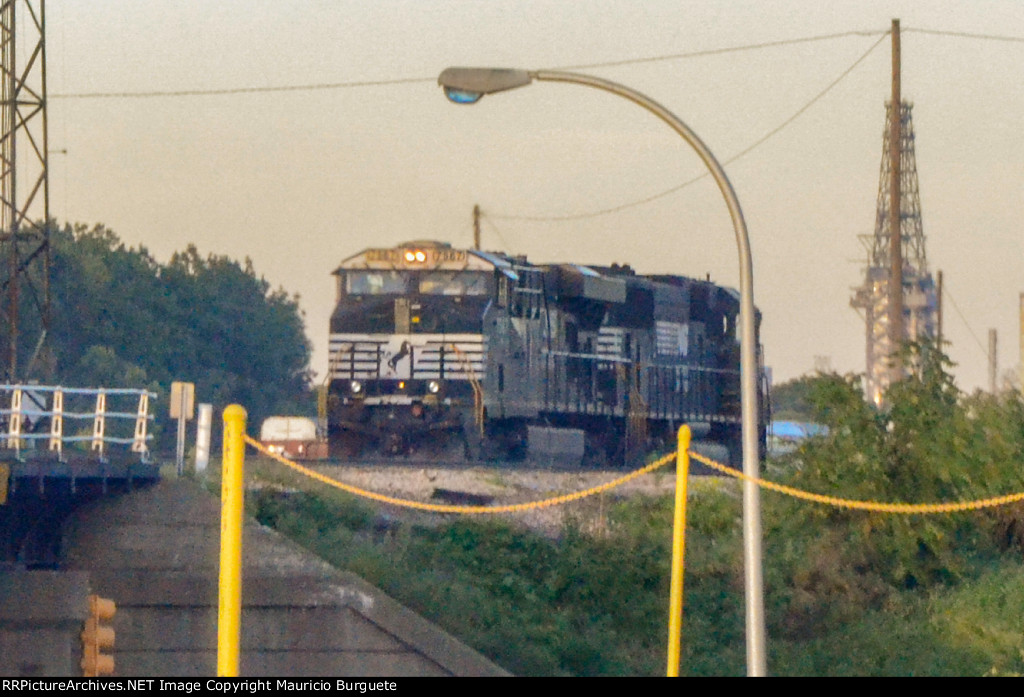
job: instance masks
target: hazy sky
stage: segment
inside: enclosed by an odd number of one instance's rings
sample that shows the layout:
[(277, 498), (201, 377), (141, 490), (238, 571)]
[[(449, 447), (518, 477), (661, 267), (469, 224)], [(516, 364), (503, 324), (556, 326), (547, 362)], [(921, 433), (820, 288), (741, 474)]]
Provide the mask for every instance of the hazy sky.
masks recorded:
[[(327, 323), (334, 297), (331, 273), (341, 259), (366, 247), (429, 238), (470, 245), (474, 203), (484, 210), (484, 247), (525, 254), (535, 261), (628, 262), (642, 272), (687, 274), (737, 286), (738, 264), (732, 226), (720, 195), (708, 178), (652, 202), (609, 214), (558, 221), (520, 219), (583, 215), (657, 195), (704, 172), (699, 160), (667, 126), (628, 102), (597, 90), (549, 82), (491, 97), (472, 107), (455, 107), (444, 100), (435, 76), (448, 65), (576, 69), (630, 85), (668, 107), (694, 129), (722, 162), (730, 160), (794, 116), (883, 39), (851, 72), (775, 135), (726, 167), (744, 209), (753, 248), (755, 302), (763, 312), (766, 359), (778, 382), (811, 371), (820, 355), (842, 372), (864, 370), (864, 323), (849, 305), (852, 287), (861, 284), (866, 253), (859, 236), (873, 234), (886, 100), (890, 90), (890, 22), (902, 20), (903, 97), (913, 102), (921, 199), (930, 268), (943, 271), (949, 296), (945, 324), (962, 389), (987, 386), (987, 332), (998, 329), (1001, 372), (1018, 365), (1018, 295), (1024, 288), (1024, 245), (1019, 224), (1024, 173), (1024, 4), (1018, 0), (945, 2), (762, 0), (741, 1), (389, 0), (51, 0), (47, 1), (50, 144), (51, 156), (51, 211), (60, 221), (107, 224), (131, 246), (144, 245), (161, 261), (193, 241), (203, 252), (250, 258), (270, 283), (301, 295), (318, 374), (325, 372)], [(758, 49), (599, 67), (579, 67), (846, 33), (867, 33)], [(95, 97), (88, 94), (191, 91), (225, 91), (199, 96)], [(232, 89), (312, 86), (318, 88), (237, 93)], [(995, 36), (983, 39), (915, 31)]]

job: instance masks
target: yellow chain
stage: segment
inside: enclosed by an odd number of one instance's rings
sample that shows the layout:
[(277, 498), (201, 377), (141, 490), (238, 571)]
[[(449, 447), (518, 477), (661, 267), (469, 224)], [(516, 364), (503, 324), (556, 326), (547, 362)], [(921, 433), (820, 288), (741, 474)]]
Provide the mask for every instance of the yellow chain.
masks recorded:
[(693, 458), (714, 469), (730, 476), (747, 481), (753, 481), (759, 486), (801, 499), (843, 508), (901, 514), (922, 514), (959, 512), (1003, 505), (1024, 500), (1024, 493), (1017, 493), (988, 499), (964, 502), (929, 504), (887, 503), (852, 500), (812, 493), (761, 479), (751, 477), (738, 470), (725, 466), (695, 452), (690, 452)]
[[(463, 506), (426, 503), (392, 497), (369, 491), (335, 480), (270, 451), (259, 442), (245, 434), (245, 442), (263, 454), (313, 479), (364, 498), (403, 507), (441, 513), (488, 514), (521, 512), (566, 503), (607, 491), (664, 466), (676, 458), (676, 453), (668, 454), (644, 467), (595, 487), (551, 498), (526, 503), (497, 506)], [(975, 501), (929, 504), (887, 503), (853, 500), (813, 493), (762, 479), (751, 477), (736, 469), (726, 466), (691, 450), (691, 457), (717, 471), (740, 480), (751, 481), (761, 487), (800, 499), (842, 508), (909, 515), (959, 512), (999, 506), (1024, 500), (1024, 492)]]
[(663, 466), (677, 458), (675, 453), (669, 454), (646, 466), (603, 484), (584, 490), (552, 498), (518, 504), (495, 506), (463, 506), (425, 503), (392, 497), (369, 491), (335, 480), (270, 451), (257, 441), (246, 435), (245, 442), (263, 454), (313, 479), (361, 497), (398, 506), (420, 510), (442, 513), (488, 514), (521, 512), (571, 502), (609, 490)]

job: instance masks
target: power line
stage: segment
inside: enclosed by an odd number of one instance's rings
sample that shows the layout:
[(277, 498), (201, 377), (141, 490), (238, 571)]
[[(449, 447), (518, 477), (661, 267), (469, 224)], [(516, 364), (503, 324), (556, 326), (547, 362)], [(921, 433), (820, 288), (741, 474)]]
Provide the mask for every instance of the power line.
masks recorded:
[(975, 333), (972, 327), (958, 305), (947, 287), (943, 287), (943, 296), (949, 299), (958, 315), (963, 322), (969, 333), (981, 350), (983, 355), (988, 356), (988, 350)]
[[(677, 192), (709, 176), (706, 171), (669, 189), (629, 202), (591, 212), (556, 216), (537, 216), (493, 215), (497, 219), (537, 222), (558, 222), (591, 218), (618, 212), (649, 203)], [(724, 161), (723, 166), (731, 164), (748, 154), (791, 124), (846, 77), (882, 43), (888, 34), (886, 31), (871, 47), (822, 90), (784, 121), (753, 143)]]
[(1001, 35), (979, 34), (973, 33), (923, 29), (905, 28), (901, 31), (905, 33), (917, 33), (929, 35), (946, 36), (962, 38), (997, 41), (1020, 43), (1024, 43), (1024, 37), (1017, 37)]
[(650, 57), (627, 59), (595, 63), (562, 66), (556, 69), (565, 70), (603, 68), (699, 57), (776, 47), (843, 38), (853, 36), (865, 36), (888, 35), (889, 30), (878, 30), (874, 31), (850, 31), (838, 33), (752, 44), (726, 48), (712, 49), (672, 54), (666, 54)]
[(514, 254), (514, 251), (500, 230), (490, 218), (485, 213), (481, 217), (497, 235), (503, 246), (503, 249), (508, 252)]
[(108, 92), (74, 93), (50, 95), (50, 99), (105, 99), (203, 96), (306, 91), (329, 90), (352, 88), (435, 82), (437, 77), (419, 78), (412, 77), (381, 80), (375, 80), (276, 86), (206, 89), (136, 92)]
[[(268, 93), (280, 92), (329, 90), (433, 82), (437, 76), (400, 78), (380, 80), (354, 81), (276, 86), (177, 90), (101, 92), (68, 93), (51, 95), (50, 99), (107, 99), (208, 96)], [(561, 66), (555, 69), (567, 70), (611, 67), (676, 60), (705, 56), (724, 54), (828, 40), (853, 36), (871, 36), (879, 34), (886, 35), (889, 30), (881, 31), (852, 31), (823, 35), (682, 53), (667, 54), (606, 62)]]
[[(213, 96), (308, 91), (318, 91), (434, 82), (436, 76), (385, 79), (272, 86), (174, 90), (62, 93), (48, 95), (50, 99), (116, 99)], [(561, 66), (555, 69), (567, 70), (614, 67), (676, 60), (816, 42), (856, 36), (888, 36), (888, 30), (862, 30), (845, 32), (721, 48), (602, 62)], [(903, 32), (974, 39), (1024, 43), (1024, 37), (1006, 36), (935, 30), (904, 28)]]

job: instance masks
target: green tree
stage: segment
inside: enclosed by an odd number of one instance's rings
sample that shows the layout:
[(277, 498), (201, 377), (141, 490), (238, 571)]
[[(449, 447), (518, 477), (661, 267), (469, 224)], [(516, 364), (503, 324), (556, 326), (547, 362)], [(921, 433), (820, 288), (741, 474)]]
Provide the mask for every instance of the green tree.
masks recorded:
[(806, 422), (812, 422), (815, 414), (812, 399), (812, 390), (820, 376), (803, 376), (772, 386), (770, 395), (771, 399), (772, 415), (773, 419)]
[(50, 338), (53, 374), (46, 379), (72, 386), (142, 386), (166, 394), (173, 380), (196, 382), (197, 398), (220, 407), (235, 401), (247, 407), (252, 424), (279, 410), (289, 410), (308, 398), (310, 346), (297, 296), (292, 296), (257, 275), (250, 260), (241, 263), (220, 255), (201, 256), (194, 244), (173, 256), (167, 264), (159, 264), (145, 248), (129, 248), (104, 225), (52, 228), (52, 314)]
[[(881, 502), (931, 503), (974, 500), (1019, 489), (1024, 482), (1018, 462), (1024, 441), (1024, 411), (1017, 396), (999, 401), (983, 396), (966, 397), (955, 387), (947, 357), (930, 343), (911, 343), (902, 358), (910, 374), (890, 387), (880, 409), (866, 401), (858, 377), (818, 376), (810, 387), (816, 420), (828, 426), (827, 434), (811, 439), (781, 464), (790, 471), (790, 481), (799, 488), (842, 498)], [(969, 572), (974, 556), (995, 553), (1000, 546), (1019, 545), (1024, 533), (1024, 518), (1019, 507), (982, 513), (929, 514), (911, 515), (855, 511), (841, 508), (786, 501), (777, 503), (777, 528), (772, 552), (785, 562), (776, 568), (783, 606), (790, 608), (781, 624), (798, 635), (821, 623), (823, 617), (852, 616), (894, 589), (926, 587), (955, 582)]]

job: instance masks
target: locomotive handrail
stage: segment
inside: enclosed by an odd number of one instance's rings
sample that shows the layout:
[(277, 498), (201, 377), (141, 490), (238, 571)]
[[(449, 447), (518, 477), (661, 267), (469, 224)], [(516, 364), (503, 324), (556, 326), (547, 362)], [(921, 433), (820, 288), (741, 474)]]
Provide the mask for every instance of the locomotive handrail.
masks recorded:
[(463, 364), (464, 370), (469, 376), (469, 380), (474, 393), (474, 415), (480, 435), (484, 436), (484, 396), (482, 387), (476, 375), (471, 362), (466, 354), (453, 342), (451, 346), (460, 362)]
[(327, 385), (333, 377), (342, 358), (347, 354), (354, 355), (354, 348), (355, 342), (342, 342), (341, 346), (329, 358), (328, 370), (323, 384)]
[(562, 357), (577, 358), (599, 361), (629, 364), (635, 362), (631, 359), (618, 356), (611, 356), (599, 354), (590, 354), (573, 352), (556, 350), (552, 350), (541, 348), (541, 355), (549, 355)]
[[(577, 358), (602, 362), (610, 362), (628, 364), (636, 363), (634, 359), (618, 356), (611, 356), (603, 354), (592, 354), (548, 349), (542, 348), (540, 354), (562, 357)], [(643, 362), (641, 367), (668, 368), (676, 368), (697, 373), (738, 374), (739, 370), (724, 368), (715, 368), (696, 365), (676, 364), (662, 364), (650, 362)]]

